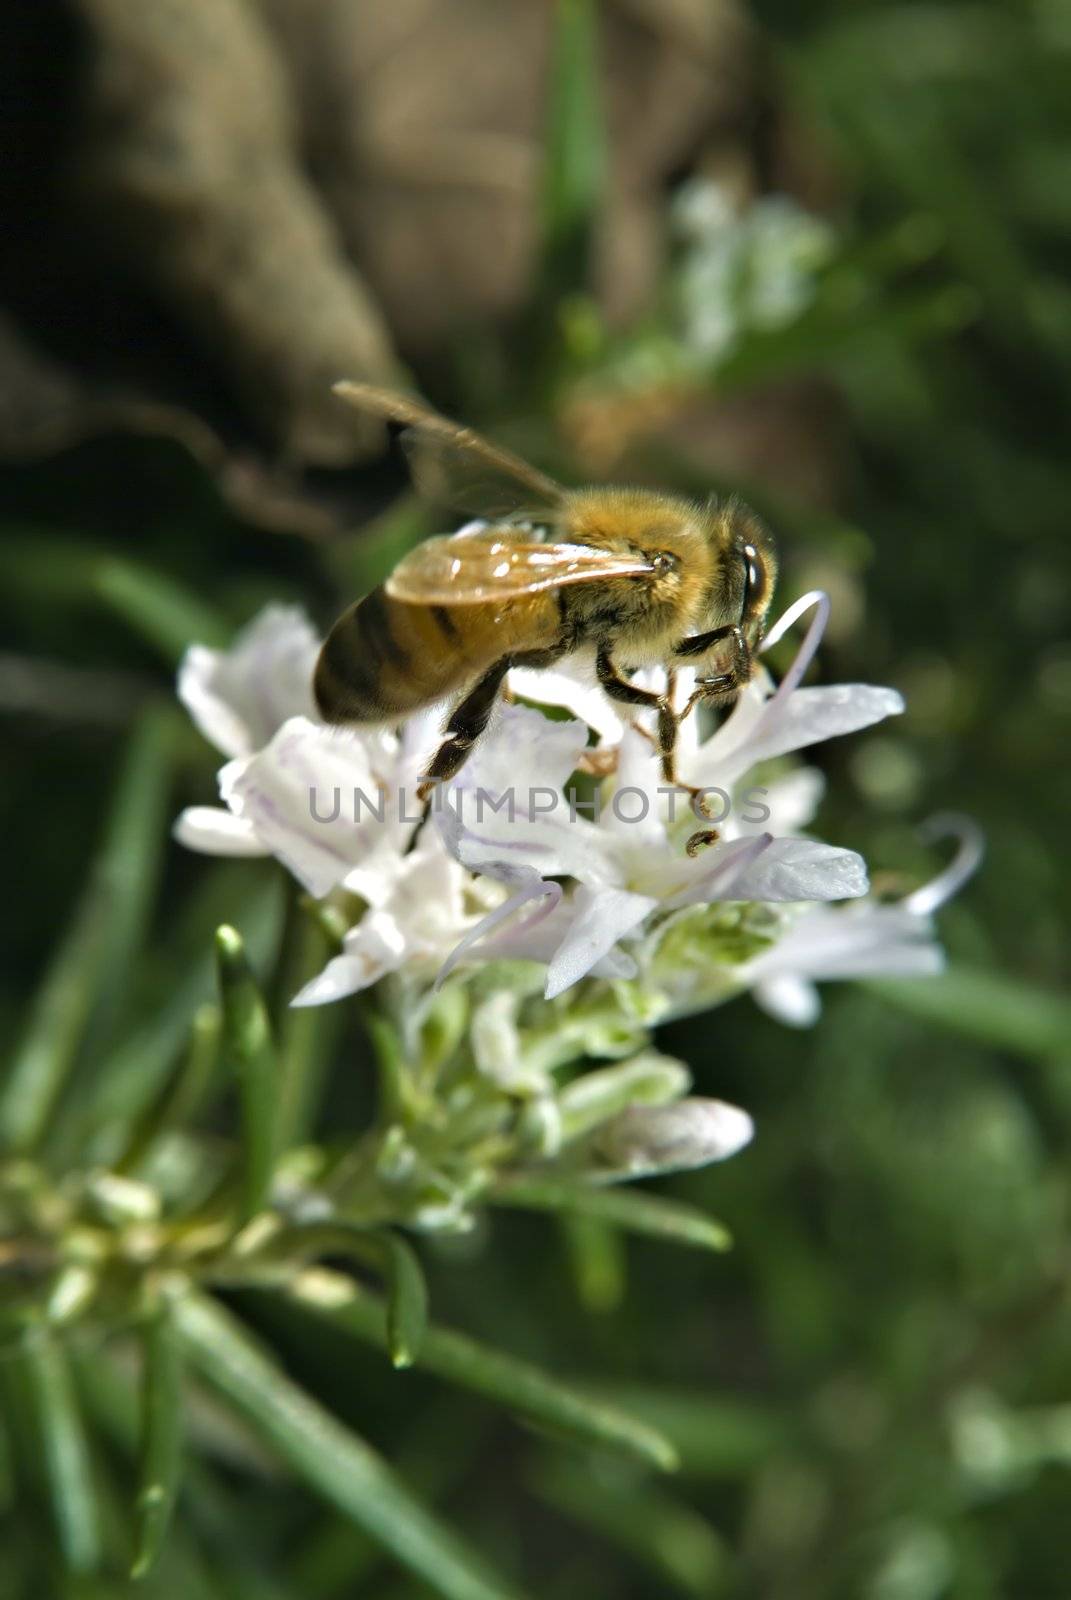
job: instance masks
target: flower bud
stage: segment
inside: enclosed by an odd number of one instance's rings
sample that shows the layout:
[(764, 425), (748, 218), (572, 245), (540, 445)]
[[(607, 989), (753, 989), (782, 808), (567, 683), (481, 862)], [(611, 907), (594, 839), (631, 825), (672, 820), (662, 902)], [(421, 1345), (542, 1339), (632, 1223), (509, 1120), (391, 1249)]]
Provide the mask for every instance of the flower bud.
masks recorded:
[(733, 1156), (751, 1140), (754, 1130), (752, 1119), (744, 1110), (717, 1100), (694, 1097), (669, 1105), (657, 1107), (640, 1106), (627, 1109), (600, 1128), (592, 1140), (589, 1151), (594, 1169), (606, 1176), (636, 1177), (696, 1168)]

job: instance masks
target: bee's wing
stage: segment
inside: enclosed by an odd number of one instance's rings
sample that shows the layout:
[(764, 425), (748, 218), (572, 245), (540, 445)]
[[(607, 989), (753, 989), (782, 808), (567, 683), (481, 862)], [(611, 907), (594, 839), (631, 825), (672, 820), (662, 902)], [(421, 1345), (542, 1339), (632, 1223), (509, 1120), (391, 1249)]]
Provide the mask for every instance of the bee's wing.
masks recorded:
[(460, 426), (409, 397), (361, 383), (340, 382), (334, 390), (346, 402), (405, 429), (401, 437), (415, 487), (421, 495), (434, 502), (490, 518), (508, 516), (523, 511), (540, 512), (559, 506), (563, 492), (561, 486), (514, 454), (487, 441), (471, 429)]
[(513, 598), (567, 585), (615, 577), (649, 574), (654, 569), (646, 557), (575, 544), (527, 542), (510, 537), (509, 529), (492, 529), (484, 533), (458, 537), (433, 538), (416, 547), (395, 569), (385, 584), (390, 597), (409, 603), (460, 606)]

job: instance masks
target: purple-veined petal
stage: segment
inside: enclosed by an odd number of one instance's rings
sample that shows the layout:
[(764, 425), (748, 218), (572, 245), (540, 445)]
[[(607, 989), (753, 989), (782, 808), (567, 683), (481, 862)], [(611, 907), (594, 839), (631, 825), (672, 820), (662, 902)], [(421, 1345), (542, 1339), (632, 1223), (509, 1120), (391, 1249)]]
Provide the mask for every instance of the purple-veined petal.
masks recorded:
[(764, 833), (755, 837), (717, 844), (706, 852), (700, 865), (690, 875), (690, 882), (662, 902), (663, 909), (671, 911), (688, 905), (735, 897), (730, 892), (741, 869), (761, 856), (774, 843), (772, 835)]
[(532, 917), (526, 919), (522, 927), (529, 927), (551, 912), (562, 896), (561, 886), (553, 882), (545, 882), (534, 869), (526, 869), (532, 875), (500, 906), (489, 913), (461, 939), (439, 970), (434, 986), (437, 991), (471, 948), (496, 927), (533, 899), (542, 900), (542, 904)]
[(400, 814), (389, 771), (379, 771), (378, 753), (355, 731), (335, 729), (300, 718), (289, 719), (265, 748), (241, 764), (233, 763), (221, 773), (221, 787), (232, 811), (252, 823), (258, 836), (312, 894), (320, 897), (345, 879), (348, 872), (385, 851), (389, 862), (399, 857), (413, 827)]
[(484, 793), (495, 797), (513, 793), (515, 811), (523, 815), (529, 810), (529, 793), (536, 789), (562, 790), (587, 746), (587, 727), (578, 721), (554, 722), (530, 707), (504, 704), (448, 789)]
[(312, 675), (320, 643), (302, 609), (274, 604), (266, 608), (238, 636), (226, 652), (195, 644), (186, 652), (178, 672), (178, 694), (200, 731), (227, 756), (247, 755), (266, 744), (290, 716), (316, 717), (312, 694)]
[(617, 889), (595, 890), (581, 886), (573, 894), (571, 924), (548, 965), (545, 992), (546, 999), (554, 998), (588, 975), (622, 937), (633, 931), (659, 903), (654, 898)]

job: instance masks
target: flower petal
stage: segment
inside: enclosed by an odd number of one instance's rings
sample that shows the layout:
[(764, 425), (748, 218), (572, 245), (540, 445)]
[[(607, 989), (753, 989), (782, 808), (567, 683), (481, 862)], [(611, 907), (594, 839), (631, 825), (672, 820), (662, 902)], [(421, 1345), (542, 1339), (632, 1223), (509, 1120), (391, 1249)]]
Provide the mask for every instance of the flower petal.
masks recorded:
[(865, 863), (858, 853), (804, 838), (787, 838), (773, 841), (758, 858), (741, 866), (726, 883), (719, 883), (716, 899), (781, 902), (825, 901), (856, 898), (867, 893), (868, 881)]
[(563, 895), (561, 886), (553, 882), (545, 882), (533, 868), (520, 868), (516, 877), (520, 886), (502, 905), (490, 912), (460, 940), (441, 967), (435, 980), (435, 989), (439, 988), (468, 952), (470, 948), (529, 901), (536, 899), (543, 901), (543, 905), (533, 918), (526, 919), (527, 926), (551, 912)]
[(934, 940), (930, 921), (900, 907), (867, 903), (839, 908), (819, 905), (807, 910), (784, 932), (776, 945), (750, 962), (742, 975), (747, 982), (762, 982), (785, 973), (812, 980), (843, 979), (865, 976), (911, 976), (937, 973), (943, 968), (944, 954)]
[(545, 998), (554, 998), (589, 974), (594, 967), (624, 935), (634, 930), (659, 903), (655, 898), (617, 889), (593, 889), (582, 886), (575, 891), (572, 902), (572, 924), (547, 967)]
[(388, 770), (381, 770), (377, 741), (354, 730), (335, 729), (298, 717), (289, 719), (263, 750), (222, 770), (221, 787), (231, 810), (254, 825), (257, 835), (313, 895), (323, 896), (355, 867), (383, 871), (392, 879), (417, 817), (402, 810)]
[(610, 839), (578, 812), (573, 816), (562, 789), (586, 745), (586, 732), (579, 722), (554, 723), (528, 708), (506, 705), (501, 718), (483, 738), (455, 781), (433, 807), (432, 815), (449, 852), (466, 866), (510, 882), (521, 882), (508, 874), (521, 864), (545, 877), (572, 876), (607, 883), (621, 879)]
[(788, 1026), (800, 1028), (813, 1026), (821, 1013), (821, 1001), (816, 987), (812, 982), (792, 974), (768, 977), (757, 983), (752, 991), (755, 1001), (772, 1017)]
[(770, 816), (760, 819), (775, 836), (794, 835), (812, 822), (825, 790), (825, 775), (816, 767), (802, 767), (769, 782), (763, 792), (756, 790), (756, 803), (760, 803), (768, 809)]
[(197, 806), (186, 808), (177, 819), (173, 829), (174, 838), (187, 848), (204, 854), (252, 857), (263, 857), (270, 853), (266, 845), (261, 842), (252, 823), (244, 818), (218, 807)]
[[(480, 953), (484, 960), (528, 960), (548, 965), (559, 950), (573, 920), (573, 897), (560, 899), (543, 917), (525, 919), (481, 940)], [(637, 965), (634, 959), (621, 950), (612, 948), (591, 967), (590, 975), (611, 978), (628, 978), (636, 975)]]
[[(892, 689), (860, 684), (799, 688), (787, 698), (774, 719), (766, 725), (760, 718), (749, 732), (731, 746), (716, 735), (699, 749), (688, 774), (699, 784), (728, 786), (760, 762), (862, 729), (904, 710), (902, 695)], [(729, 724), (718, 733), (729, 731)]]
[(598, 734), (603, 745), (617, 745), (625, 728), (605, 691), (598, 685), (591, 670), (584, 672), (584, 665), (578, 658), (561, 669), (512, 668), (508, 674), (507, 685), (511, 691), (537, 704), (568, 710), (573, 716)]
[(201, 732), (227, 756), (246, 755), (266, 744), (282, 724), (293, 715), (316, 717), (312, 694), (312, 676), (320, 643), (305, 613), (298, 607), (272, 605), (264, 609), (225, 652), (193, 644), (179, 667), (177, 693)]

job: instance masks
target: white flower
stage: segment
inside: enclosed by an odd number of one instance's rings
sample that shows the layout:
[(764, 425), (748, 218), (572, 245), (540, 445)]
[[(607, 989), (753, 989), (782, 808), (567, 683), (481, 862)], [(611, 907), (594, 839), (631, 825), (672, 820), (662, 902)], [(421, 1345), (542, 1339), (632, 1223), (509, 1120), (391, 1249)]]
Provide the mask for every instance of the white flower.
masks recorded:
[(445, 853), (434, 831), (424, 829), (413, 852), (401, 858), (385, 893), (346, 935), (343, 951), (297, 994), (291, 1004), (309, 1006), (333, 1001), (367, 988), (387, 974), (405, 968), (430, 982), (468, 928), (476, 925), (491, 906), (504, 897), (494, 881), (476, 879)]
[[(621, 733), (614, 791), (596, 821), (567, 806), (559, 796), (587, 746), (586, 729), (579, 723), (552, 723), (526, 708), (506, 706), (493, 734), (479, 745), (449, 790), (439, 820), (448, 846), (463, 865), (482, 872), (500, 872), (505, 861), (548, 879), (571, 878), (576, 885), (564, 907), (556, 904), (522, 936), (515, 929), (482, 947), (485, 955), (526, 955), (547, 961), (546, 997), (562, 993), (608, 958), (627, 959), (627, 952), (614, 949), (653, 917), (716, 901), (809, 902), (859, 897), (867, 891), (866, 868), (857, 853), (758, 827), (759, 821), (792, 828), (805, 819), (819, 787), (811, 777), (787, 783), (764, 815), (733, 808), (719, 826), (722, 839), (693, 858), (684, 850), (685, 839), (699, 827), (681, 795), (664, 785), (650, 740), (632, 724)], [(828, 612), (826, 596), (810, 595), (794, 606), (770, 636), (775, 640), (811, 606), (818, 612), (791, 670), (774, 693), (762, 674), (747, 687), (730, 719), (704, 744), (697, 743), (694, 717), (684, 724), (679, 763), (686, 780), (720, 790), (731, 807), (734, 791), (757, 763), (839, 733), (857, 729), (903, 708), (896, 692), (862, 685), (804, 691), (797, 686), (818, 644)], [(580, 710), (591, 724), (586, 688), (558, 678), (555, 703)], [(466, 950), (502, 920), (501, 910), (466, 938)], [(504, 795), (512, 798), (509, 807), (492, 808)], [(552, 930), (558, 943), (548, 951)]]
[(179, 666), (177, 693), (205, 737), (227, 756), (246, 756), (266, 744), (281, 725), (292, 715), (315, 716), (312, 693), (312, 676), (320, 643), (305, 613), (299, 608), (274, 604), (264, 609), (238, 636), (231, 648), (224, 652), (199, 645), (192, 645)]
[(817, 1020), (821, 1007), (816, 982), (874, 976), (901, 977), (932, 975), (942, 971), (945, 957), (935, 937), (932, 914), (954, 896), (978, 868), (984, 847), (977, 826), (965, 818), (940, 817), (933, 819), (926, 832), (931, 839), (949, 835), (957, 838), (959, 847), (951, 865), (934, 879), (896, 904), (867, 903), (842, 907), (815, 906), (804, 911), (769, 949), (739, 970), (739, 977), (762, 1007), (779, 1020), (791, 1026), (809, 1026)]
[(411, 717), (400, 734), (386, 728), (342, 730), (316, 720), (311, 684), (319, 643), (305, 614), (297, 607), (269, 606), (224, 653), (194, 644), (186, 654), (179, 671), (178, 692), (202, 732), (232, 759), (219, 772), (219, 789), (226, 808), (199, 806), (186, 809), (175, 824), (175, 836), (189, 848), (211, 854), (278, 857), (310, 893), (320, 898), (338, 885), (377, 905), (389, 894), (420, 813), (414, 800), (416, 782), (437, 737), (437, 712)]
[[(776, 689), (762, 670), (743, 690), (731, 715), (706, 739), (696, 713), (681, 725), (677, 762), (683, 781), (709, 790), (719, 837), (689, 856), (685, 842), (702, 827), (682, 791), (664, 785), (646, 711), (622, 713), (601, 691), (583, 655), (545, 673), (513, 669), (507, 684), (513, 695), (574, 714), (558, 722), (525, 705), (503, 703), (456, 778), (436, 797), (431, 820), (422, 826), (415, 788), (441, 735), (443, 708), (429, 708), (400, 728), (328, 728), (309, 713), (317, 641), (300, 611), (271, 607), (225, 652), (191, 648), (180, 672), (180, 693), (200, 726), (231, 759), (218, 774), (223, 808), (193, 807), (181, 815), (175, 833), (192, 848), (226, 854), (273, 854), (317, 898), (341, 889), (361, 897), (366, 908), (339, 953), (296, 999), (298, 1005), (319, 1004), (365, 988), (389, 972), (411, 972), (428, 987), (456, 969), (498, 959), (525, 960), (545, 966), (545, 997), (551, 1000), (587, 976), (636, 980), (635, 1002), (647, 1016), (679, 1014), (750, 986), (761, 1004), (793, 1024), (814, 1019), (817, 979), (863, 974), (934, 971), (939, 963), (930, 914), (971, 868), (956, 868), (901, 904), (831, 908), (828, 901), (861, 900), (869, 884), (859, 855), (805, 836), (822, 792), (821, 774), (805, 767), (756, 778), (755, 768), (830, 737), (859, 730), (903, 709), (895, 691), (864, 685), (799, 687), (828, 617), (827, 597), (811, 593), (790, 608), (767, 636), (772, 645), (810, 609), (815, 614), (795, 660)], [(565, 793), (573, 774), (588, 769), (614, 775), (591, 781), (587, 799)], [(665, 674), (650, 668), (636, 680), (661, 690)], [(687, 698), (695, 675), (679, 672), (677, 693)]]
[(795, 321), (814, 300), (820, 272), (833, 256), (837, 238), (827, 221), (804, 210), (791, 198), (780, 195), (764, 196), (741, 210), (723, 186), (696, 178), (681, 188), (674, 207), (674, 223), (684, 245), (677, 283), (686, 347), (715, 362), (732, 351), (747, 331), (779, 328)]
[[(194, 644), (187, 651), (178, 671), (177, 692), (201, 733), (225, 755), (238, 758), (249, 756), (267, 743), (290, 716), (315, 717), (311, 680), (320, 643), (306, 615), (299, 607), (269, 605), (241, 632), (227, 651)], [(236, 812), (198, 805), (185, 810), (175, 824), (175, 836), (185, 847), (207, 854), (258, 856), (270, 854), (270, 847), (259, 838), (251, 822)]]

